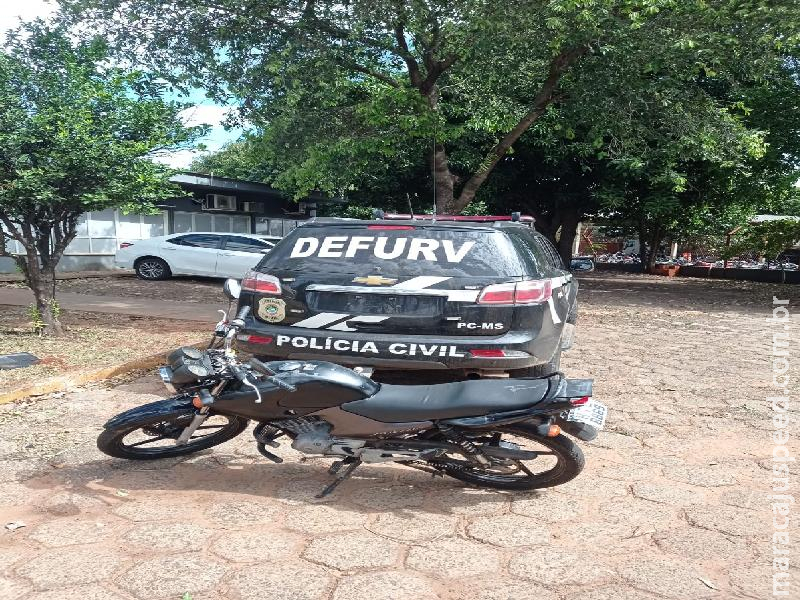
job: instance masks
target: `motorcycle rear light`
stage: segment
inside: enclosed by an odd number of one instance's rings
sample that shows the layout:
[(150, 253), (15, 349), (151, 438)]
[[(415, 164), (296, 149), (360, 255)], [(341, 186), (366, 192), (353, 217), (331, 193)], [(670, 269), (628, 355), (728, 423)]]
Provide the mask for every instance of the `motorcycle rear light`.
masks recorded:
[(485, 287), (481, 292), (476, 303), (483, 304), (528, 305), (546, 302), (552, 295), (552, 282), (548, 279), (532, 280), (515, 283), (496, 284)]
[(120, 249), (124, 249), (130, 247), (131, 247), (135, 244), (128, 242), (122, 242), (118, 245)]
[(412, 230), (416, 228), (412, 226), (390, 225), (369, 225), (367, 228), (370, 230)]
[(263, 294), (280, 295), (282, 291), (279, 279), (274, 276), (252, 271), (248, 271), (241, 283), (241, 290), (246, 291), (255, 292)]
[(472, 349), (468, 351), (473, 357), (490, 358), (501, 358), (506, 356), (505, 351), (501, 349)]
[(590, 396), (585, 396), (583, 397), (570, 399), (569, 401), (572, 406), (581, 406), (587, 404), (591, 398)]

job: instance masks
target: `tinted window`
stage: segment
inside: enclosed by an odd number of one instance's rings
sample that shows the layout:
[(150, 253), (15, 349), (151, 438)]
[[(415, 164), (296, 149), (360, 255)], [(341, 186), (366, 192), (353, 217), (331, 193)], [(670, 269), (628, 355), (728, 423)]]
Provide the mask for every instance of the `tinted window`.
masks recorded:
[(541, 246), (536, 243), (536, 236), (529, 231), (521, 230), (507, 230), (508, 235), (526, 266), (527, 274), (534, 276), (543, 271), (550, 265), (549, 258)]
[(559, 254), (551, 242), (546, 238), (542, 236), (537, 236), (537, 241), (541, 246), (548, 257), (550, 265), (558, 269), (564, 269), (564, 264)]
[(183, 246), (209, 248), (219, 248), (221, 237), (216, 235), (200, 234), (191, 234), (169, 239), (167, 242)]
[(375, 226), (332, 226), (328, 227), (301, 227), (288, 234), (259, 264), (259, 270), (282, 269), (311, 272), (358, 274), (370, 272), (394, 276), (519, 276), (525, 273), (523, 264), (509, 239), (502, 232), (473, 228), (417, 227), (410, 229), (379, 229)]
[(228, 236), (225, 246), (225, 250), (256, 253), (261, 253), (274, 245), (267, 242), (250, 238), (246, 238), (237, 236)]

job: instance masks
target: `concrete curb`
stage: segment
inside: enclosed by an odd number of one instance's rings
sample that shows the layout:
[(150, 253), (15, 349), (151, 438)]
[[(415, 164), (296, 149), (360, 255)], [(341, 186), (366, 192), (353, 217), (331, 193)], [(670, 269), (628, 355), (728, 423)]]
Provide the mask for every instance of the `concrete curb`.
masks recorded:
[[(93, 278), (126, 277), (135, 276), (135, 271), (124, 269), (116, 269), (107, 271), (98, 271), (56, 272), (56, 280), (88, 279)], [(11, 273), (0, 273), (0, 282), (6, 283), (17, 282), (23, 282), (24, 278), (21, 274)]]
[[(169, 350), (161, 352), (114, 366), (80, 372), (73, 374), (49, 378), (36, 385), (15, 389), (0, 395), (0, 405), (14, 402), (32, 396), (39, 396), (68, 390), (75, 387), (121, 375), (137, 370), (148, 369), (152, 368), (163, 363)], [(204, 345), (198, 343), (193, 346)]]

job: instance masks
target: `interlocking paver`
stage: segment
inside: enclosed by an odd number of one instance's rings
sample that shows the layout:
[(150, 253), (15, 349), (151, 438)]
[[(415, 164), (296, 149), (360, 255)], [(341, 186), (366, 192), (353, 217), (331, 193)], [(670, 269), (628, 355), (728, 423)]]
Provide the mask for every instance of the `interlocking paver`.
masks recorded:
[(553, 491), (547, 490), (515, 497), (511, 505), (511, 511), (516, 514), (533, 518), (540, 522), (547, 523), (555, 523), (574, 520), (587, 509), (587, 502), (583, 499), (570, 495), (559, 494)]
[(321, 600), (327, 596), (329, 588), (333, 585), (333, 579), (325, 570), (304, 561), (294, 561), (290, 562), (275, 562), (268, 565), (256, 565), (244, 568), (237, 572), (230, 581), (229, 587), (239, 600), (253, 600), (263, 598), (271, 600)]
[(456, 537), (449, 537), (414, 546), (409, 552), (407, 560), (408, 566), (416, 570), (426, 572), (439, 577), (454, 578), (459, 578), (487, 573), (494, 573), (499, 570), (501, 559), (499, 552), (486, 545)]
[(768, 531), (771, 526), (771, 514), (763, 512), (759, 513), (743, 509), (726, 506), (711, 507), (707, 506), (693, 506), (686, 509), (687, 520), (695, 526), (718, 531), (725, 534), (737, 536), (759, 536)]
[(303, 553), (303, 557), (310, 561), (340, 570), (352, 570), (362, 568), (390, 567), (398, 563), (401, 545), (384, 537), (367, 532), (345, 532), (347, 533), (331, 534), (314, 538)]
[(410, 542), (428, 540), (448, 536), (454, 534), (458, 523), (457, 517), (440, 513), (412, 512), (388, 512), (379, 514), (369, 527), (370, 531), (380, 534), (401, 542)]
[(212, 529), (191, 523), (169, 523), (156, 522), (138, 524), (129, 531), (122, 539), (135, 548), (162, 551), (194, 551), (202, 549), (213, 534)]
[(699, 569), (683, 560), (659, 556), (640, 556), (632, 556), (620, 569), (621, 576), (627, 580), (635, 587), (668, 597), (683, 600), (688, 600), (699, 598), (721, 597), (719, 590), (722, 584), (714, 574)]
[(40, 553), (16, 569), (18, 574), (30, 580), (37, 589), (50, 589), (66, 586), (92, 583), (102, 581), (109, 578), (123, 563), (125, 559), (119, 552), (100, 547), (83, 546), (52, 549)]
[(143, 600), (166, 598), (181, 598), (185, 593), (195, 597), (197, 593), (213, 589), (221, 580), (226, 571), (225, 566), (219, 562), (193, 554), (171, 554), (138, 561), (117, 578), (116, 584), (125, 591)]
[(80, 520), (76, 518), (65, 518), (43, 523), (37, 527), (29, 534), (29, 538), (46, 546), (54, 547), (105, 542), (119, 535), (120, 527), (108, 522), (99, 520)]
[(419, 574), (406, 571), (384, 571), (366, 573), (345, 577), (339, 582), (333, 595), (333, 600), (438, 600), (440, 597), (435, 590), (430, 581)]
[(318, 534), (361, 529), (367, 521), (367, 516), (361, 511), (333, 505), (311, 505), (307, 506), (300, 506), (287, 511), (285, 526), (289, 529), (309, 534)]
[(533, 519), (515, 514), (481, 517), (473, 519), (467, 528), (468, 535), (477, 540), (486, 543), (504, 547), (514, 547), (547, 544), (551, 542), (551, 534), (550, 530)]
[(612, 568), (602, 565), (589, 552), (573, 551), (551, 546), (547, 546), (524, 551), (513, 556), (509, 565), (509, 573), (523, 579), (528, 579), (542, 584), (558, 586), (566, 584), (574, 584), (583, 585), (606, 582), (613, 580), (616, 574)]
[(290, 560), (299, 556), (301, 546), (304, 541), (301, 537), (288, 532), (280, 531), (246, 530), (248, 531), (233, 531), (227, 532), (217, 538), (211, 546), (209, 550), (219, 557), (234, 562), (258, 562), (278, 560)]
[(684, 527), (682, 528), (659, 532), (653, 535), (654, 540), (659, 548), (665, 552), (680, 557), (686, 557), (698, 560), (712, 560), (729, 561), (740, 566), (754, 560), (753, 546), (747, 540), (734, 536), (727, 536), (718, 532), (692, 527)]

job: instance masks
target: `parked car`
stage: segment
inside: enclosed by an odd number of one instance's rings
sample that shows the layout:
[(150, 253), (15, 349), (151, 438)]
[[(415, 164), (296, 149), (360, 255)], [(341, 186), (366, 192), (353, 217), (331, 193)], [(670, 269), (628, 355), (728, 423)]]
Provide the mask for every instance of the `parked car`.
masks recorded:
[(196, 275), (225, 278), (240, 278), (257, 264), (275, 245), (281, 237), (247, 234), (237, 234), (198, 232), (189, 232), (121, 243), (115, 257), (115, 265), (120, 268), (134, 269), (139, 277), (146, 280), (159, 280), (168, 278), (174, 275)]
[(561, 351), (571, 346), (577, 312), (577, 283), (550, 242), (526, 223), (486, 218), (452, 217), (448, 219), (364, 220), (325, 219), (309, 222), (288, 234), (243, 280), (239, 306), (252, 308), (238, 339), (241, 348), (260, 357), (288, 359), (324, 359), (350, 366), (360, 365), (393, 370), (438, 369), (458, 372), (462, 376), (541, 376), (558, 371)]
[(587, 272), (591, 272), (595, 270), (595, 265), (594, 260), (592, 256), (573, 256), (571, 260), (570, 270), (574, 271)]

